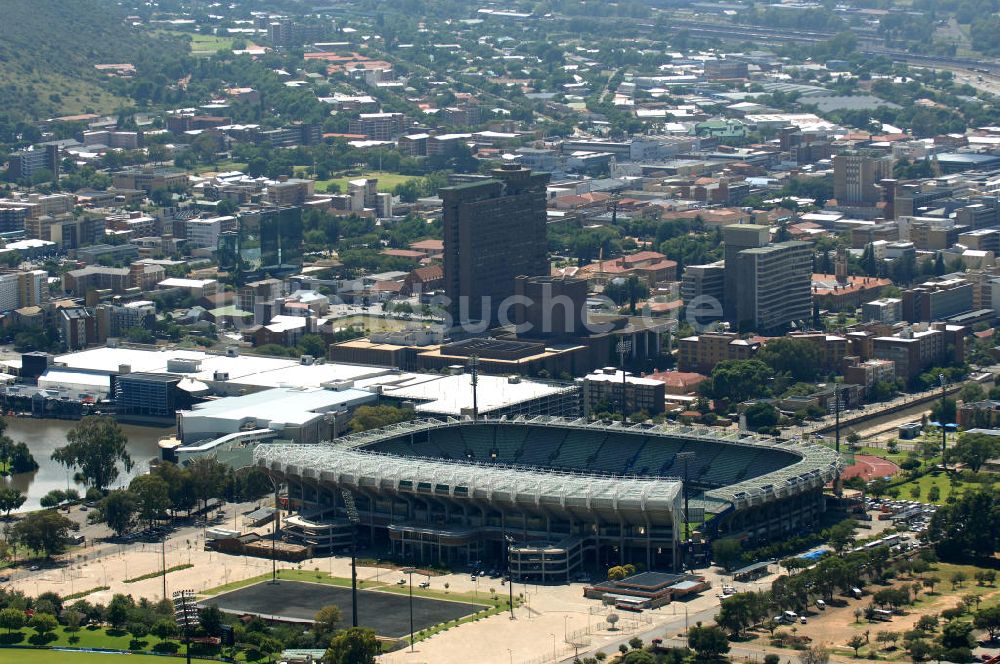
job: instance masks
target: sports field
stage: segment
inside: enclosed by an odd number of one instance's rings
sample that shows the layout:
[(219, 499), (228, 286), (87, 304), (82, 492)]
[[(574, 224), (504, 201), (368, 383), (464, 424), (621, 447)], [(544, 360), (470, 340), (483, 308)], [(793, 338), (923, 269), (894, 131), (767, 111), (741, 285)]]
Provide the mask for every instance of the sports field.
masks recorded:
[(39, 649), (0, 649), (0, 664), (47, 664), (51, 663), (60, 664), (162, 664), (166, 660), (162, 657), (127, 654), (63, 651)]
[[(213, 604), (228, 613), (270, 616), (299, 621), (311, 621), (321, 608), (330, 604), (340, 606), (343, 622), (349, 625), (351, 618), (351, 592), (349, 588), (296, 581), (280, 581), (275, 585), (263, 582), (204, 600), (201, 605)], [(371, 628), (381, 636), (397, 638), (409, 634), (409, 595), (359, 589), (359, 626)], [(477, 608), (467, 603), (431, 599), (413, 596), (414, 632), (471, 614)]]

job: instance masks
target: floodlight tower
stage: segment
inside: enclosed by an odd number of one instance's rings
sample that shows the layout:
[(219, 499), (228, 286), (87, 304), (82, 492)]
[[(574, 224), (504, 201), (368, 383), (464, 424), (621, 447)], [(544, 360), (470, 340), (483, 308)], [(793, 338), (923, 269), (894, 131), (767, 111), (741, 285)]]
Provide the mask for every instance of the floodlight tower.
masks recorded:
[(358, 627), (357, 571), (356, 566), (357, 561), (356, 528), (360, 520), (353, 494), (348, 489), (342, 489), (342, 496), (344, 501), (348, 519), (351, 524), (351, 578), (352, 600), (352, 627)]
[(626, 377), (625, 362), (625, 358), (632, 348), (632, 341), (625, 339), (621, 339), (616, 345), (616, 351), (619, 355), (622, 374), (622, 384), (621, 407), (622, 422), (623, 426), (627, 423), (626, 404), (626, 386), (627, 382)]

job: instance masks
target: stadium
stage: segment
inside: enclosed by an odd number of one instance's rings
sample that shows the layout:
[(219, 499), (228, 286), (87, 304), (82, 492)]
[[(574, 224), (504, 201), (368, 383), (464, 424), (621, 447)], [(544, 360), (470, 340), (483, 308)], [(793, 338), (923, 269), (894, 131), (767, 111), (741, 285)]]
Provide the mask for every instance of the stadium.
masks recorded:
[[(254, 462), (288, 485), (288, 505), (299, 513), (285, 520), (282, 537), (311, 547), (315, 553), (342, 549), (351, 543), (353, 518), (360, 541), (420, 563), (457, 564), (508, 559), (514, 579), (559, 583), (573, 579), (583, 568), (636, 562), (650, 569), (680, 569), (685, 518), (709, 536), (740, 535), (763, 541), (814, 528), (825, 506), (822, 490), (843, 468), (838, 453), (819, 444), (677, 425), (611, 424), (538, 416), (533, 418), (421, 420), (351, 435), (331, 443), (316, 445), (266, 444), (253, 450)], [(355, 503), (349, 515), (345, 490)]]

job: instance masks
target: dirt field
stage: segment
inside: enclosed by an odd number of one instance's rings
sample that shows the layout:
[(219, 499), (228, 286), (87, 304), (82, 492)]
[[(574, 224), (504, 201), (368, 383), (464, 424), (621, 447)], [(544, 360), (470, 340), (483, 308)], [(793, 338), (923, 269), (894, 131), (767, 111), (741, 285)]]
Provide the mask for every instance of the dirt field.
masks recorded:
[[(960, 588), (952, 589), (949, 579), (953, 566), (937, 565), (938, 569), (922, 576), (934, 575), (942, 579), (937, 585), (933, 594), (920, 593), (915, 604), (904, 608), (906, 615), (898, 615), (888, 622), (869, 622), (863, 618), (859, 623), (853, 613), (858, 609), (864, 609), (872, 603), (872, 593), (883, 589), (907, 586), (919, 581), (919, 577), (907, 577), (886, 586), (871, 585), (866, 591), (866, 595), (860, 600), (836, 596), (835, 601), (838, 605), (829, 607), (821, 612), (814, 605), (807, 615), (808, 623), (794, 626), (794, 635), (810, 637), (813, 644), (829, 646), (837, 652), (853, 654), (853, 650), (846, 645), (848, 640), (856, 634), (869, 633), (872, 648), (879, 648), (882, 644), (876, 644), (875, 635), (881, 631), (893, 631), (901, 634), (913, 628), (922, 615), (936, 614), (959, 603), (961, 597), (970, 594), (980, 594), (983, 598), (983, 606), (1000, 601), (1000, 587), (977, 587), (971, 573), (966, 572), (969, 578)], [(766, 630), (760, 630), (755, 641), (759, 645), (768, 645), (770, 637)], [(781, 631), (792, 631), (792, 626), (782, 626)], [(862, 653), (869, 649), (866, 645)]]

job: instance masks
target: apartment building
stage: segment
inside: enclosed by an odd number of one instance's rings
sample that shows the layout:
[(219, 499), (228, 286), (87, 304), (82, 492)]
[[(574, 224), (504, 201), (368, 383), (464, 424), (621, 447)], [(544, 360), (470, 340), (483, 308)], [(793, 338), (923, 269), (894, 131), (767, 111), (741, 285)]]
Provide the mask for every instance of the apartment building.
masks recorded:
[(964, 359), (964, 338), (968, 328), (961, 326), (937, 324), (931, 327), (907, 327), (896, 335), (877, 337), (872, 340), (872, 352), (875, 359), (889, 360), (894, 363), (896, 376), (908, 382), (930, 367)]
[(593, 372), (576, 381), (581, 385), (585, 415), (589, 416), (599, 410), (608, 408), (613, 412), (620, 412), (624, 392), (625, 411), (630, 414), (640, 411), (653, 415), (663, 412), (665, 407), (666, 384), (662, 381), (649, 378), (636, 377), (613, 367), (607, 367)]
[(704, 374), (710, 374), (712, 370), (718, 363), (728, 360), (743, 360), (750, 359), (760, 347), (759, 343), (742, 339), (735, 333), (719, 333), (706, 333), (681, 339), (678, 342), (677, 369), (682, 372), (692, 372)]
[(43, 270), (21, 271), (15, 270), (5, 270), (0, 273), (0, 312), (6, 312), (28, 306), (40, 306), (48, 294), (47, 283), (48, 273)]

